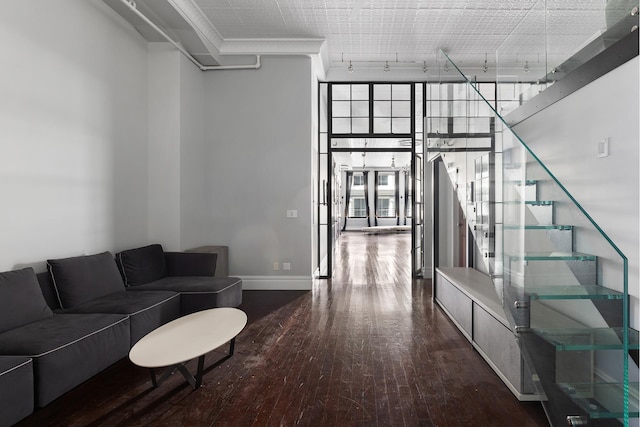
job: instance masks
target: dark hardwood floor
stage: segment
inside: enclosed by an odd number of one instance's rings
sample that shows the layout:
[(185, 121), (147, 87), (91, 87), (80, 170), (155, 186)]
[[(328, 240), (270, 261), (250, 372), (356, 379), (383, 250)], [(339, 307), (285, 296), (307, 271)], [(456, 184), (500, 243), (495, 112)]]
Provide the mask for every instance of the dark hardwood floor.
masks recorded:
[[(540, 404), (519, 402), (431, 299), (431, 286), (428, 280), (410, 280), (410, 234), (365, 235), (348, 233), (340, 239), (335, 261), (335, 279), (316, 281), (312, 291), (245, 291), (242, 307), (248, 314), (249, 323), (237, 339), (235, 356), (204, 375), (204, 386), (193, 391), (177, 373), (156, 389), (152, 389), (147, 371), (123, 360), (24, 420), (21, 426), (293, 426), (548, 426)], [(206, 364), (210, 364), (223, 355), (222, 351), (208, 355)]]

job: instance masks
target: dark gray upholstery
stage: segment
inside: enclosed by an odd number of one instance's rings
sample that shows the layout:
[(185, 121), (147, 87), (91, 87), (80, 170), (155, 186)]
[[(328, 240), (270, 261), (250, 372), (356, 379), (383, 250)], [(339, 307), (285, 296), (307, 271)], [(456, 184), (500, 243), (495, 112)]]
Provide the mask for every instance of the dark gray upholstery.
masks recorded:
[(61, 313), (112, 313), (130, 315), (131, 347), (145, 335), (160, 326), (180, 316), (180, 296), (177, 292), (169, 291), (147, 291), (134, 293), (121, 291), (91, 301), (68, 310), (61, 311)]
[(116, 260), (126, 286), (135, 286), (147, 283), (161, 278), (167, 275), (164, 252), (162, 246), (158, 244), (153, 244), (148, 246), (122, 251), (116, 255)]
[(217, 254), (213, 253), (203, 253), (169, 252), (165, 252), (165, 260), (167, 267), (167, 276), (215, 276), (217, 258)]
[(55, 314), (51, 317), (41, 320), (7, 331), (0, 333), (0, 348), (3, 354), (27, 356), (33, 358), (35, 388), (35, 403), (37, 407), (42, 407), (58, 397), (127, 355), (130, 347), (130, 322), (128, 316), (116, 314)]
[(0, 273), (0, 332), (2, 332), (39, 320), (53, 316), (53, 313), (45, 301), (39, 286), (34, 270), (31, 268), (24, 269)]
[(53, 280), (61, 308), (72, 308), (76, 306), (115, 292), (124, 290), (124, 284), (112, 254), (108, 251), (99, 254), (60, 259), (47, 260), (47, 266)]
[(12, 425), (19, 421), (33, 412), (34, 406), (33, 367), (33, 363), (31, 359), (26, 357), (12, 356), (0, 356), (0, 426), (5, 426)]
[(155, 290), (173, 290), (181, 293), (181, 297), (182, 315), (206, 309), (217, 307), (237, 307), (242, 301), (242, 279), (235, 277), (164, 277), (166, 278), (142, 285), (126, 288), (131, 292)]

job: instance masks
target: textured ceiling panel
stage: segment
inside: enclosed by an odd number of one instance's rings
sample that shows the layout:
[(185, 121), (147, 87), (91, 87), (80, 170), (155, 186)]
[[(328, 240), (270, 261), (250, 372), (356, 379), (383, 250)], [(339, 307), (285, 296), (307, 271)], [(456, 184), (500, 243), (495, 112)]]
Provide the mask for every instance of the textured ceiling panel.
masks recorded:
[(361, 66), (377, 67), (386, 61), (395, 66), (427, 63), (432, 68), (440, 59), (438, 53), (441, 48), (455, 61), (461, 64), (475, 64), (480, 68), (488, 55), (488, 61), (495, 63), (495, 52), (518, 67), (525, 61), (540, 63), (540, 57), (566, 58), (592, 38), (606, 30), (605, 0), (190, 0), (201, 10), (223, 39), (325, 39), (329, 65), (341, 67), (345, 62), (351, 61)]

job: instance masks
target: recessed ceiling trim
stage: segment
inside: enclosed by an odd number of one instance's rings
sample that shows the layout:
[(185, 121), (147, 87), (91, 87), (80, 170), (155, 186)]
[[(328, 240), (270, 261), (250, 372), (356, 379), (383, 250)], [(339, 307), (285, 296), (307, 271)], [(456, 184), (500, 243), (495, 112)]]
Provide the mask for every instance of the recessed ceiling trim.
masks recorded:
[(240, 55), (251, 54), (274, 55), (282, 54), (293, 55), (316, 55), (320, 53), (325, 40), (320, 38), (303, 38), (299, 39), (287, 38), (249, 38), (245, 39), (224, 39), (219, 53), (226, 55)]

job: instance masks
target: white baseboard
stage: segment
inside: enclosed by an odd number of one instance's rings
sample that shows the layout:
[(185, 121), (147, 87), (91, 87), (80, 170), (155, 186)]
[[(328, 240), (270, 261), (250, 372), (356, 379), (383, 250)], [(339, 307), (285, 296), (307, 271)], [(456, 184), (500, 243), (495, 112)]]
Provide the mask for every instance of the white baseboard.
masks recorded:
[(243, 290), (311, 290), (313, 280), (311, 276), (239, 276), (243, 282)]

